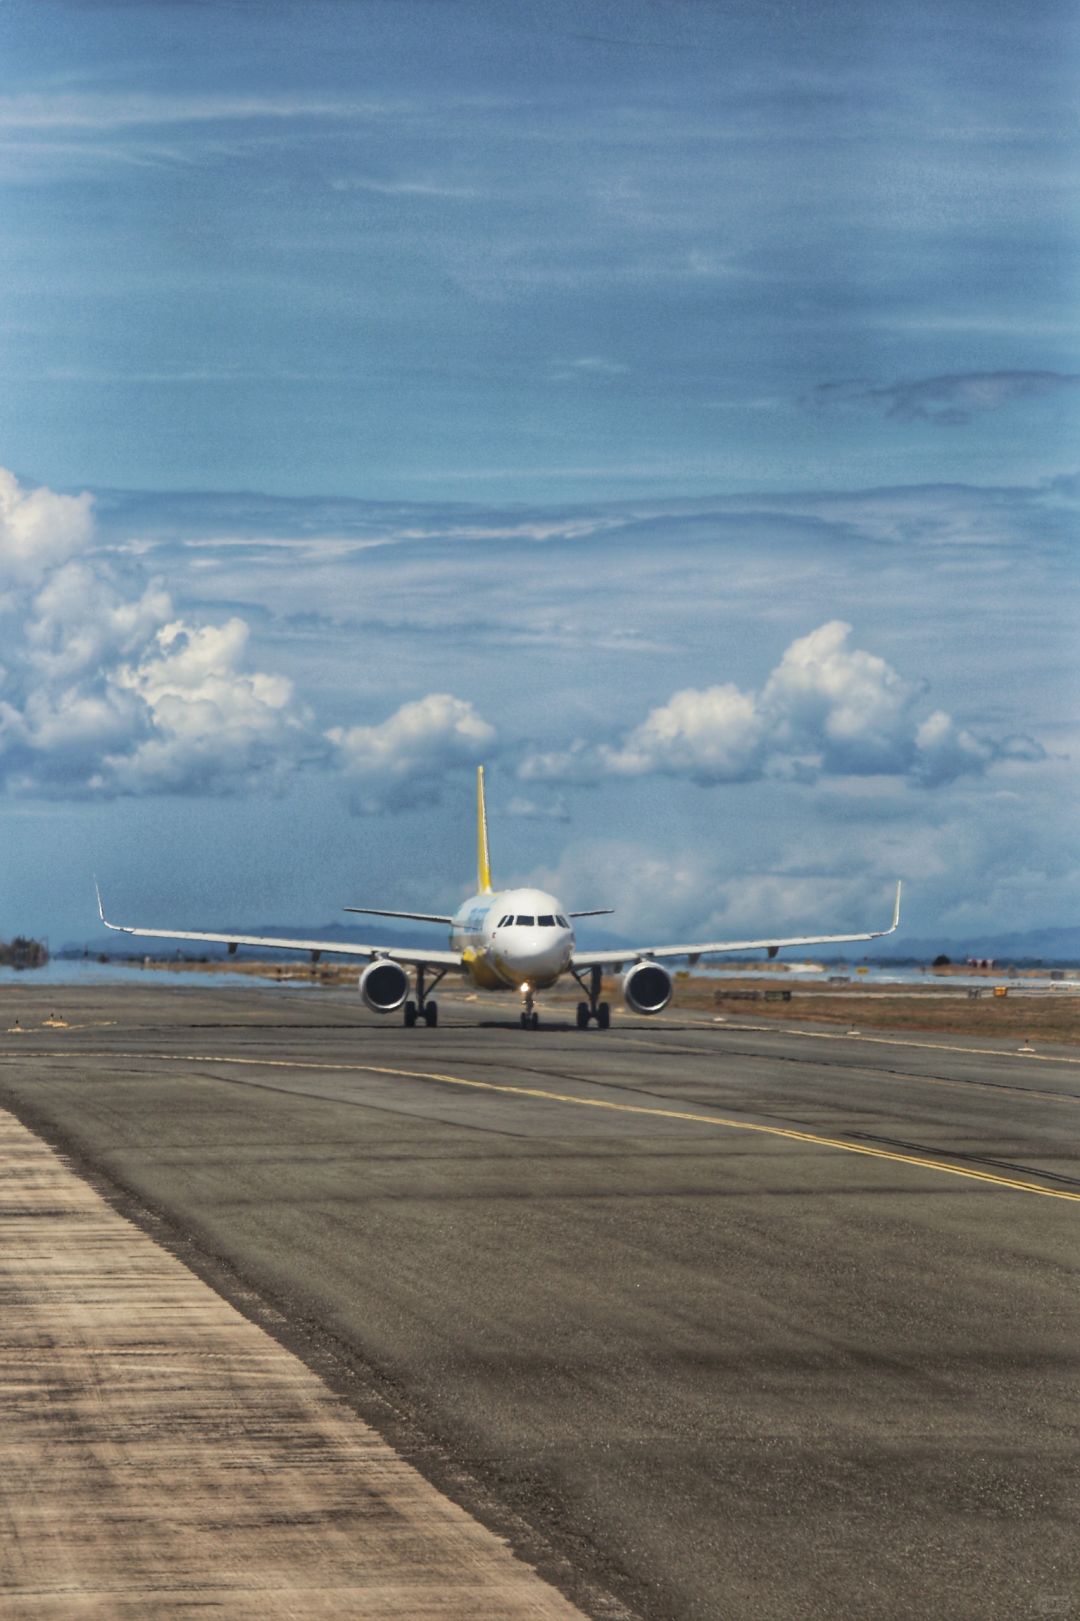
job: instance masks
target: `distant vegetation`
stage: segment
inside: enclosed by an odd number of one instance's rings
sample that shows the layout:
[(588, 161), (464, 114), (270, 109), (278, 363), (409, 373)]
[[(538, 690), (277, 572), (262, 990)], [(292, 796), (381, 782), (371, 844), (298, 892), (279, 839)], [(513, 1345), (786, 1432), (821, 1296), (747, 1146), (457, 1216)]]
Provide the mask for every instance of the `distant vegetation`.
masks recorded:
[(43, 942), (26, 937), (16, 936), (9, 944), (0, 940), (0, 966), (13, 967), (17, 969), (26, 969), (42, 967), (49, 961), (49, 951)]

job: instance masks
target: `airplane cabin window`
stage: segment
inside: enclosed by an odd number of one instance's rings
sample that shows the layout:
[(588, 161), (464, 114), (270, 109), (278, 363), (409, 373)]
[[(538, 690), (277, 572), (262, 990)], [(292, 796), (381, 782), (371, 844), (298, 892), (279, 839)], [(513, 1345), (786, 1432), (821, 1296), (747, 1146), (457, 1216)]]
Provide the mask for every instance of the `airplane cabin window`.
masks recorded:
[(555, 918), (551, 915), (541, 915), (538, 919), (539, 926), (544, 927), (555, 927)]
[(530, 927), (534, 926), (534, 918), (531, 916), (518, 916), (515, 923), (519, 926), (525, 926)]

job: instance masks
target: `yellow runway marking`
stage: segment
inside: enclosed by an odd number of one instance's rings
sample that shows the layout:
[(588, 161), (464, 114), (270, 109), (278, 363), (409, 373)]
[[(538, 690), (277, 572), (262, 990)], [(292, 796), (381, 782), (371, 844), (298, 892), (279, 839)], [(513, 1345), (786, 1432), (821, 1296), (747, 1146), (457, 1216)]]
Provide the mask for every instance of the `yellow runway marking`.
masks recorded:
[[(784, 1139), (908, 1165), (974, 1181), (1071, 1202), (1080, 1202), (1080, 1192), (1049, 1188), (1033, 1182), (888, 1149), (853, 1143), (829, 1136), (720, 1116), (598, 1099), (584, 1098), (539, 1088), (517, 1086), (435, 1072), (416, 1071), (369, 1064), (214, 1055), (143, 1053), (93, 1055), (207, 1065), (211, 1064), (268, 1069), (277, 1068), (343, 1073), (368, 1073), (427, 1081), (517, 1097), (525, 1097), (611, 1112), (683, 1121)], [(49, 1055), (71, 1057), (70, 1053)]]
[(355, 1071), (424, 1080), (515, 1096), (521, 1096), (603, 1110), (693, 1122), (782, 1138), (887, 1160), (1058, 1199), (1080, 1203), (1080, 1192), (1052, 1189), (1039, 1184), (971, 1168), (949, 1165), (929, 1158), (853, 1143), (822, 1135), (712, 1115), (580, 1097), (539, 1088), (528, 1088), (433, 1072), (422, 1072), (372, 1065), (317, 1063), (309, 1061), (267, 1060), (248, 1058), (214, 1058), (189, 1055), (188, 1061), (301, 1069)]
[[(611, 1112), (683, 1121), (788, 1140), (912, 1166), (943, 1174), (1065, 1201), (1080, 1202), (1080, 1192), (1050, 1188), (1037, 1183), (982, 1170), (949, 1164), (937, 1159), (847, 1141), (825, 1135), (720, 1116), (577, 1096), (534, 1087), (523, 1087), (438, 1072), (417, 1071), (370, 1064), (204, 1054), (133, 1052), (97, 1052), (94, 1057), (145, 1061), (341, 1073), (366, 1073), (420, 1080), (517, 1097), (524, 1097)], [(75, 1058), (70, 1050), (33, 1054), (38, 1057)]]

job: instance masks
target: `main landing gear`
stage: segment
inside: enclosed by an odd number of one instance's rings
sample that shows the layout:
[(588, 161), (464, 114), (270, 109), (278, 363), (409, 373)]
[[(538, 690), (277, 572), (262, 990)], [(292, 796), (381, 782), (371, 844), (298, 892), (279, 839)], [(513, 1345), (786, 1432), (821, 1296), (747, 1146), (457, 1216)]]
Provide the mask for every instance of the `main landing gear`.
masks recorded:
[(444, 976), (446, 969), (441, 970), (431, 982), (430, 986), (426, 985), (425, 968), (422, 964), (416, 966), (416, 1001), (408, 1000), (404, 1003), (403, 1018), (405, 1027), (412, 1028), (421, 1020), (431, 1029), (438, 1025), (438, 1007), (436, 1002), (428, 997), (427, 993), (435, 988)]
[(588, 983), (572, 966), (570, 971), (588, 997), (588, 1002), (582, 1002), (577, 1005), (576, 1022), (578, 1030), (587, 1028), (591, 1020), (595, 1020), (598, 1029), (607, 1030), (610, 1026), (610, 1007), (607, 1002), (599, 1000), (602, 986), (602, 969), (598, 966), (594, 966), (588, 972)]

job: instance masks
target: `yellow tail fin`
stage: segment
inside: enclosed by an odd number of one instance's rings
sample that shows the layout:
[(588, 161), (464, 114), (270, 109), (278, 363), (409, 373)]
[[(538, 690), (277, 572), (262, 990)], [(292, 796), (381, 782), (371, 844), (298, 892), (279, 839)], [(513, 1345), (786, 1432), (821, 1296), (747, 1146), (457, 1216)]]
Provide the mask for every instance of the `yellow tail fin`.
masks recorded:
[(492, 892), (491, 875), (488, 850), (488, 840), (484, 782), (484, 766), (477, 767), (477, 817), (478, 859), (477, 875), (478, 893), (487, 894)]

